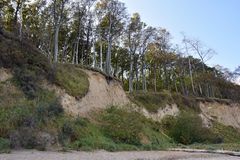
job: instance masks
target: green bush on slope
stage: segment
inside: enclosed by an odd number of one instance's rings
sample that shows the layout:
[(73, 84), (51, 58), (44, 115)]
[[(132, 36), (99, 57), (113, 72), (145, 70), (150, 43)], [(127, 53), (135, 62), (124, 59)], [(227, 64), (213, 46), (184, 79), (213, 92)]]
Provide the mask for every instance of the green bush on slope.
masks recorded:
[(162, 120), (162, 125), (165, 129), (167, 134), (171, 137), (177, 142), (186, 145), (196, 143), (222, 143), (223, 139), (218, 135), (211, 131), (210, 129), (203, 127), (202, 121), (200, 117), (195, 113), (191, 112), (182, 112), (182, 113), (177, 116), (178, 117), (173, 117), (169, 116)]
[(6, 153), (10, 152), (10, 144), (9, 140), (5, 139), (0, 137), (0, 153)]

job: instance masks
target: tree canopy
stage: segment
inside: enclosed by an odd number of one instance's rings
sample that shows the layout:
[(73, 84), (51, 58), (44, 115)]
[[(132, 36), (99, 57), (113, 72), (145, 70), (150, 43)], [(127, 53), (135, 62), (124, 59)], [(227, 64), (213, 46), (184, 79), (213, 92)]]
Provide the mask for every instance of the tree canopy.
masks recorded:
[(54, 1), (40, 0), (31, 1), (25, 0), (4, 0), (0, 2), (0, 27), (7, 31), (11, 32), (20, 38), (29, 41), (39, 49), (54, 63), (69, 63), (90, 66), (103, 71), (110, 76), (114, 76), (122, 80), (125, 88), (131, 92), (138, 91), (155, 91), (168, 90), (174, 92), (178, 92), (185, 95), (189, 95), (205, 97), (226, 98), (237, 100), (240, 98), (240, 87), (232, 82), (240, 75), (239, 67), (233, 72), (221, 66), (210, 67), (205, 63), (216, 54), (214, 50), (208, 47), (199, 40), (190, 38), (183, 34), (182, 44), (173, 44), (171, 34), (166, 28), (150, 26), (143, 22), (139, 13), (128, 15), (125, 4), (117, 0), (82, 0), (78, 1), (68, 0), (52, 0)]

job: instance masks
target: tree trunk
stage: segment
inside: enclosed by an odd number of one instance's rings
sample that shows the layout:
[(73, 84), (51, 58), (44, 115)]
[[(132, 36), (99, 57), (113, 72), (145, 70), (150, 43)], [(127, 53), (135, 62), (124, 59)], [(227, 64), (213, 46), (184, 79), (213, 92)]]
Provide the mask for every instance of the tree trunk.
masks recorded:
[(130, 65), (129, 78), (129, 91), (130, 93), (133, 92), (133, 56), (131, 52), (130, 54)]
[(199, 85), (199, 89), (201, 97), (203, 93), (202, 92), (202, 88), (200, 83)]
[(59, 37), (58, 39), (59, 35), (59, 32), (60, 26), (58, 25), (55, 26), (54, 41), (54, 62), (57, 63), (58, 61), (58, 41)]
[(75, 64), (79, 64), (79, 37), (77, 40), (76, 46), (76, 50), (75, 53), (76, 51), (75, 56)]
[(189, 62), (188, 60), (189, 66), (189, 71), (191, 82), (193, 94), (195, 95), (195, 89), (193, 79), (192, 71), (192, 67), (191, 63), (190, 58), (188, 58)]
[(154, 65), (154, 91), (157, 92), (157, 74), (156, 71), (157, 73), (157, 68), (155, 63)]
[(75, 59), (76, 47), (76, 43), (73, 44), (72, 58), (72, 64), (75, 64)]
[(111, 76), (111, 56), (112, 42), (110, 35), (109, 34), (108, 41), (108, 48), (106, 58), (106, 74), (109, 76)]
[(136, 64), (135, 68), (136, 72), (135, 70), (136, 80), (136, 90), (138, 90), (138, 86), (139, 78), (138, 73), (139, 75), (138, 70), (138, 65), (136, 61), (136, 63), (135, 66)]
[(145, 60), (143, 60), (142, 64), (143, 62), (142, 67), (142, 88), (145, 93), (147, 91), (146, 78), (146, 67)]
[(22, 35), (23, 21), (23, 6), (24, 0), (22, 0), (20, 12), (20, 21), (19, 34), (20, 41), (22, 41)]
[(62, 63), (66, 62), (67, 48), (67, 40), (65, 40), (63, 49), (62, 58)]
[(110, 13), (109, 20), (109, 24), (108, 39), (108, 48), (106, 58), (106, 74), (109, 76), (111, 76), (111, 56), (112, 42), (111, 29), (112, 31), (112, 17)]
[(96, 54), (95, 47), (95, 43), (93, 41), (93, 67), (96, 68)]
[(103, 71), (103, 45), (102, 47), (103, 43), (102, 45), (102, 40), (100, 40), (100, 70)]

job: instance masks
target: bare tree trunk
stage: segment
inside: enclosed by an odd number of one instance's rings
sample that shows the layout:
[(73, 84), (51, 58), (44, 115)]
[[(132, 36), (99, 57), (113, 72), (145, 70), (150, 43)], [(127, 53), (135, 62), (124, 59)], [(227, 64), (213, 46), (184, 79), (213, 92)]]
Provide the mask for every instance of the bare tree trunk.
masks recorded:
[(136, 64), (135, 68), (136, 72), (135, 70), (136, 80), (136, 90), (138, 90), (138, 86), (139, 78), (138, 73), (139, 75), (138, 70), (138, 65), (136, 61), (136, 63), (135, 66)]
[(100, 70), (103, 71), (103, 47), (102, 40), (100, 40)]
[(78, 37), (76, 45), (76, 48), (75, 53), (76, 51), (75, 56), (75, 64), (79, 64), (79, 39)]
[(55, 26), (54, 41), (54, 62), (57, 63), (58, 61), (58, 41), (59, 37), (58, 39), (59, 35), (59, 32), (60, 26), (58, 25)]
[(87, 61), (87, 65), (90, 65), (90, 49), (88, 49), (92, 47), (89, 47), (90, 45), (89, 46), (90, 42), (90, 29), (89, 24), (87, 28), (87, 33), (86, 37), (87, 37), (85, 48), (85, 56)]
[(62, 63), (66, 62), (66, 58), (67, 52), (66, 54), (67, 50), (67, 40), (65, 40), (63, 49), (62, 58)]
[(164, 64), (164, 78), (165, 76), (164, 80), (165, 84), (165, 89), (168, 89), (168, 85), (169, 87), (168, 82), (168, 75), (167, 71), (166, 64)]
[(146, 78), (146, 65), (144, 59), (142, 63), (143, 63), (142, 66), (143, 64), (142, 69), (142, 88), (145, 93), (147, 91)]
[(72, 64), (75, 64), (75, 59), (76, 47), (76, 43), (73, 44), (72, 58)]
[(191, 82), (193, 94), (195, 95), (195, 89), (193, 80), (192, 67), (190, 57), (188, 58), (189, 62), (188, 60), (189, 66), (189, 70)]
[(96, 68), (96, 53), (95, 46), (95, 42), (93, 40), (93, 67)]
[(157, 73), (157, 68), (155, 63), (154, 65), (154, 91), (157, 92), (157, 74), (156, 71)]
[(17, 31), (18, 33), (18, 27), (17, 29), (18, 23), (18, 13), (21, 7), (20, 2), (20, 0), (18, 0), (17, 3), (17, 4), (14, 15), (14, 22), (13, 26), (10, 27), (12, 28), (14, 32), (18, 34)]
[(108, 48), (106, 58), (106, 73), (109, 77), (111, 74), (111, 56), (112, 42), (110, 35), (109, 34), (108, 41)]
[(178, 88), (176, 83), (176, 79), (174, 79), (175, 90), (178, 94)]
[(133, 92), (133, 56), (131, 52), (130, 54), (130, 65), (129, 78), (129, 91), (130, 93)]
[(109, 77), (111, 74), (111, 56), (112, 42), (111, 32), (112, 26), (112, 17), (110, 13), (109, 20), (109, 24), (108, 39), (108, 48), (106, 58), (106, 73)]
[(200, 83), (199, 85), (199, 89), (201, 97), (203, 93), (202, 92), (202, 88)]
[(20, 12), (20, 21), (19, 34), (20, 41), (22, 41), (22, 35), (23, 21), (23, 8), (24, 0), (22, 0)]

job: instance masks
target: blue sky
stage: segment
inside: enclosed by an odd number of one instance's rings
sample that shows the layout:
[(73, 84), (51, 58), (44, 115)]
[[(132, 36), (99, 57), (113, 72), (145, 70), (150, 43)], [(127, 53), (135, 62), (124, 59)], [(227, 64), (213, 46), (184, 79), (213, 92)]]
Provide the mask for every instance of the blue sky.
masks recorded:
[(200, 40), (209, 47), (214, 49), (217, 53), (208, 63), (210, 65), (214, 65), (219, 64), (232, 70), (234, 70), (240, 63), (240, 0), (120, 0), (125, 3), (127, 8), (130, 14), (136, 12), (140, 13), (143, 21), (152, 26), (157, 27), (163, 27), (169, 30), (173, 37), (173, 42), (176, 43), (180, 42), (181, 36), (180, 32), (184, 32), (187, 36), (199, 39)]

